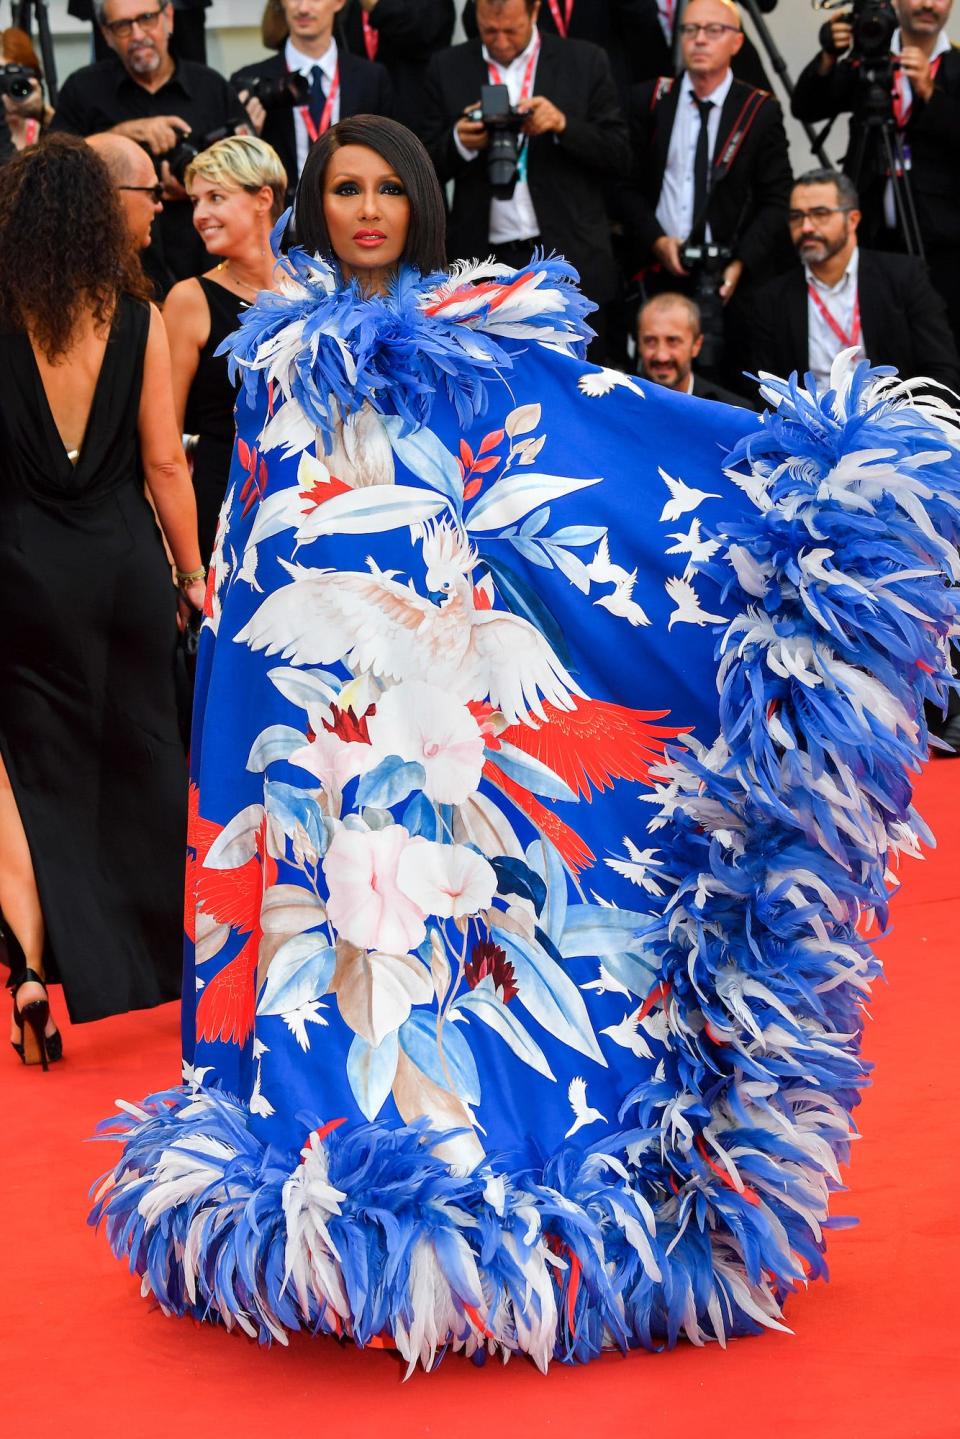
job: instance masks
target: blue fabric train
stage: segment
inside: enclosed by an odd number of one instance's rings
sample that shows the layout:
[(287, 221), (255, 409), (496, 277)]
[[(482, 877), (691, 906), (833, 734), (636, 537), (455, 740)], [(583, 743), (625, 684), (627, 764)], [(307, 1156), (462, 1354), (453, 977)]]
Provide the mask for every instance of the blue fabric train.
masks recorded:
[(779, 1327), (785, 1293), (823, 1268), (824, 1231), (865, 1070), (858, 1053), (863, 1004), (878, 966), (858, 931), (869, 911), (885, 916), (891, 863), (924, 835), (910, 804), (910, 775), (926, 751), (922, 698), (943, 696), (960, 499), (957, 437), (949, 410), (889, 378), (839, 365), (827, 396), (769, 381), (764, 422), (583, 363), (583, 303), (557, 260), (516, 273), (480, 266), (425, 280), (403, 273), (389, 295), (366, 301), (315, 261), (293, 254), (284, 295), (262, 296), (233, 343), (243, 382), (236, 454), (215, 553), (200, 655), (187, 884), (183, 1086), (129, 1107), (105, 1131), (125, 1141), (121, 1160), (99, 1188), (93, 1217), (166, 1310), (235, 1324), (265, 1340), (301, 1328), (396, 1344), (412, 1366), (444, 1352), (526, 1351), (537, 1363)]

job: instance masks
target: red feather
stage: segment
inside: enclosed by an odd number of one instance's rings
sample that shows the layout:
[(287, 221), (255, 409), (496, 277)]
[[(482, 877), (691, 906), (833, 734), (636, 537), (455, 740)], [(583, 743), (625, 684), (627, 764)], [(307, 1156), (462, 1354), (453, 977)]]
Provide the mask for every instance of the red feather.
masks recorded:
[(690, 729), (650, 724), (670, 712), (637, 710), (598, 700), (578, 699), (574, 711), (562, 711), (547, 703), (543, 705), (549, 721), (536, 728), (518, 723), (507, 728), (499, 737), (537, 759), (558, 775), (580, 796), (591, 802), (591, 786), (599, 792), (612, 787), (614, 779), (626, 779), (651, 784), (649, 767), (663, 760), (665, 743)]
[(208, 981), (200, 995), (197, 1007), (197, 1034), (199, 1039), (243, 1045), (254, 1027), (256, 992), (255, 976), (258, 962), (259, 934), (252, 934), (234, 959)]
[(498, 788), (520, 808), (553, 844), (571, 870), (577, 874), (583, 869), (593, 864), (595, 856), (578, 834), (529, 792), (506, 775), (489, 759), (483, 766), (483, 776)]

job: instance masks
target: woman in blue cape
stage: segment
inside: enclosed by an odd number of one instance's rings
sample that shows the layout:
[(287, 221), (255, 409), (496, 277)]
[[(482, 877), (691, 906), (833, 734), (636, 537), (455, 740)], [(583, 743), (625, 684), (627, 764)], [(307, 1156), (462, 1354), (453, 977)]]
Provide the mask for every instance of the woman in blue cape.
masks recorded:
[(768, 380), (764, 421), (584, 364), (585, 305), (564, 262), (546, 258), (517, 273), (489, 263), (441, 270), (442, 202), (426, 157), (410, 133), (387, 121), (358, 116), (331, 129), (310, 154), (297, 201), (298, 238), (279, 293), (262, 294), (231, 343), (242, 384), (235, 456), (212, 564), (198, 669), (187, 887), (183, 1086), (129, 1106), (108, 1128), (124, 1153), (98, 1190), (94, 1217), (164, 1309), (236, 1325), (265, 1341), (300, 1329), (393, 1346), (428, 1367), (445, 1351), (527, 1353), (538, 1363), (779, 1328), (787, 1291), (823, 1271), (824, 1232), (865, 1068), (858, 1055), (863, 1003), (877, 969), (859, 922), (885, 907), (890, 866), (919, 843), (908, 778), (926, 749), (922, 698), (942, 695), (958, 513), (956, 437), (949, 410), (886, 377), (840, 363), (827, 395)]

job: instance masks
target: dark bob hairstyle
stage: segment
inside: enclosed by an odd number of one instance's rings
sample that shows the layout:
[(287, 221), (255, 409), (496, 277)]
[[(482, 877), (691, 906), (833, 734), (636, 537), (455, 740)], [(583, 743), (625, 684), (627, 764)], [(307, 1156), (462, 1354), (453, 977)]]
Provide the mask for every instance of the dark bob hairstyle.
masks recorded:
[(445, 267), (445, 207), (439, 183), (430, 158), (418, 138), (406, 127), (388, 118), (374, 115), (355, 115), (339, 122), (321, 135), (310, 151), (296, 192), (295, 209), (296, 241), (310, 252), (334, 259), (323, 210), (324, 182), (329, 159), (338, 149), (351, 145), (362, 146), (378, 154), (402, 182), (410, 203), (410, 223), (402, 260), (425, 275)]

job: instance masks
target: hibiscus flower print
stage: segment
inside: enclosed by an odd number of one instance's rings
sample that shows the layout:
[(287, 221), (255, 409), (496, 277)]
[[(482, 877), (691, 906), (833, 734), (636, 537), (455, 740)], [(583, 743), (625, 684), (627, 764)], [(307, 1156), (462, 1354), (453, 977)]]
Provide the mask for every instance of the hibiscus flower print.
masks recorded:
[(377, 950), (390, 954), (403, 954), (417, 947), (425, 937), (425, 910), (398, 884), (398, 869), (404, 854), (411, 845), (409, 833), (403, 826), (395, 825), (375, 832), (340, 829), (331, 842), (323, 861), (323, 870), (329, 890), (326, 913), (341, 937), (359, 948)]
[(380, 759), (394, 754), (405, 761), (419, 763), (425, 771), (424, 793), (436, 804), (460, 804), (478, 788), (483, 765), (484, 737), (468, 707), (441, 688), (422, 681), (410, 680), (395, 685), (382, 696), (367, 723), (370, 742)]

